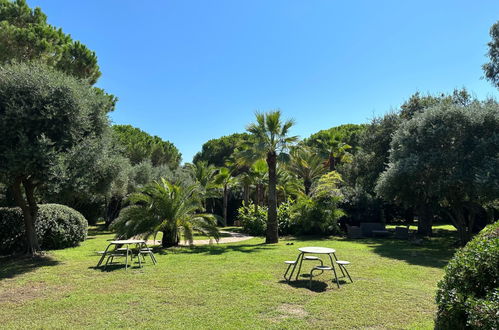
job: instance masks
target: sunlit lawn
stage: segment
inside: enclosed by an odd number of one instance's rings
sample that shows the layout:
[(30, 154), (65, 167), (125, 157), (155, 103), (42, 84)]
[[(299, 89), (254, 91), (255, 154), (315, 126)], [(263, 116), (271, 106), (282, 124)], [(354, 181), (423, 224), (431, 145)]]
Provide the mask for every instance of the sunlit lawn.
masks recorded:
[[(148, 261), (143, 269), (133, 268), (126, 271), (121, 267), (113, 267), (105, 271), (93, 268), (99, 259), (94, 251), (103, 250), (113, 235), (94, 229), (87, 240), (80, 247), (49, 252), (50, 259), (41, 260), (23, 259), (0, 259), (0, 312), (1, 328), (98, 328), (115, 327), (235, 329), (280, 328), (432, 328), (435, 309), (434, 298), (437, 282), (443, 274), (443, 267), (453, 253), (452, 240), (448, 236), (453, 233), (442, 228), (436, 237), (420, 246), (391, 239), (348, 240), (343, 238), (284, 240), (275, 245), (264, 245), (261, 238), (230, 244), (163, 250), (156, 253), (159, 264), (154, 266)], [(285, 267), (282, 261), (296, 259), (297, 247), (320, 246), (336, 248), (339, 257), (353, 262), (349, 268), (354, 284), (344, 282), (339, 291), (332, 282), (330, 272), (319, 276), (310, 291), (307, 277), (288, 285), (282, 278)], [(307, 263), (305, 271), (309, 270), (313, 263)]]

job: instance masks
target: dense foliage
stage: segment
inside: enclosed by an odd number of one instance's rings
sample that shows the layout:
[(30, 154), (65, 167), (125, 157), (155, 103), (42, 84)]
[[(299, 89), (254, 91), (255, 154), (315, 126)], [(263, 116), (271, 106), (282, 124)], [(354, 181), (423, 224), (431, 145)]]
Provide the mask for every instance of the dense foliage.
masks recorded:
[(198, 213), (202, 208), (199, 192), (197, 185), (186, 185), (174, 184), (162, 178), (161, 182), (155, 182), (147, 185), (138, 192), (131, 194), (128, 199), (131, 205), (121, 211), (120, 216), (112, 223), (112, 229), (116, 231), (119, 237), (128, 238), (139, 235), (146, 238), (160, 231), (163, 233), (162, 240), (162, 247), (178, 246), (181, 235), (191, 243), (193, 239), (193, 230), (218, 239), (219, 233), (216, 226), (217, 222), (214, 216), (210, 214)]
[(246, 133), (237, 133), (226, 136), (223, 136), (219, 138), (210, 140), (203, 144), (202, 150), (195, 155), (193, 159), (193, 163), (196, 163), (200, 161), (204, 161), (211, 165), (218, 166), (216, 167), (226, 166), (226, 162), (232, 159), (235, 151), (240, 146), (246, 142), (250, 139), (250, 135)]
[(114, 136), (117, 140), (118, 144), (124, 148), (123, 153), (130, 161), (134, 165), (138, 164), (145, 161), (150, 161), (154, 167), (166, 165), (173, 169), (177, 168), (180, 164), (181, 160), (181, 155), (177, 148), (170, 142), (162, 140), (159, 136), (152, 136), (141, 130), (130, 125), (112, 125)]
[(490, 35), (492, 39), (488, 44), (488, 55), (490, 62), (483, 65), (483, 69), (486, 77), (492, 84), (499, 88), (499, 20), (491, 27), (490, 31)]
[[(244, 204), (239, 208), (237, 217), (240, 222), (245, 233), (255, 236), (264, 236), (266, 232), (267, 222), (267, 212), (268, 208), (266, 206), (255, 208), (253, 204), (249, 203), (248, 205)], [(291, 200), (281, 204), (280, 204), (277, 210), (277, 214), (279, 233), (281, 235), (293, 234), (296, 229), (293, 225), (292, 220), (292, 215), (294, 202)]]
[(458, 251), (445, 268), (445, 275), (438, 285), (437, 300), (438, 310), (436, 324), (436, 329), (498, 329), (499, 323), (499, 221), (487, 227), (463, 248)]
[(444, 209), (458, 230), (463, 243), (467, 242), (471, 237), (476, 214), (482, 207), (496, 199), (499, 194), (499, 124), (499, 105), (494, 102), (474, 102), (467, 106), (441, 104), (427, 110), (401, 125), (392, 138), (388, 169), (380, 176), (376, 189), (379, 195), (386, 199), (422, 210), (421, 215), (429, 207), (434, 209), (440, 205)]
[(337, 140), (352, 146), (355, 150), (359, 144), (360, 135), (365, 128), (365, 124), (358, 125), (356, 124), (343, 124), (343, 125), (332, 127), (328, 129), (318, 131), (302, 141), (307, 145), (311, 147), (319, 147), (321, 143), (317, 141), (322, 141), (326, 140), (332, 136)]
[[(34, 221), (37, 211), (35, 195), (37, 188), (48, 181), (59, 179), (54, 175), (56, 168), (65, 165), (64, 160), (77, 148), (100, 145), (98, 141), (105, 135), (109, 127), (107, 114), (114, 106), (107, 96), (87, 84), (44, 65), (31, 63), (23, 64), (6, 65), (0, 68), (0, 130), (3, 135), (0, 141), (0, 180), (12, 187), (16, 203), (23, 211), (30, 250), (33, 254), (38, 248), (34, 231)], [(25, 188), (26, 200), (21, 191), (21, 185)], [(94, 153), (98, 155), (101, 149), (95, 148)]]
[[(76, 246), (86, 238), (88, 225), (86, 220), (80, 213), (75, 210), (63, 205), (53, 204), (41, 204), (39, 207), (39, 213), (35, 223), (36, 234), (42, 249), (59, 249)], [(5, 208), (0, 208), (0, 240), (0, 254), (8, 254), (23, 251), (26, 247), (26, 241), (24, 238), (24, 224), (22, 212), (20, 208)]]
[(101, 74), (97, 62), (97, 58), (94, 52), (90, 51), (86, 46), (77, 41), (73, 41), (70, 35), (47, 23), (47, 18), (40, 8), (30, 9), (25, 0), (0, 0), (0, 64), (8, 63), (14, 60), (18, 62), (39, 61), (43, 62), (66, 73), (94, 84)]

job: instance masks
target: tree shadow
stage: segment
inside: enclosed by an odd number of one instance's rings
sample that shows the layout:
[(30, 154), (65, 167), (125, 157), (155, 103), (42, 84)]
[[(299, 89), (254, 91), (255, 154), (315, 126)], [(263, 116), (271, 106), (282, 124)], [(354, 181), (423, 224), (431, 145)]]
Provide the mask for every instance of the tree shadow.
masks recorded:
[(219, 255), (230, 252), (255, 253), (270, 249), (274, 249), (278, 246), (260, 243), (258, 244), (229, 245), (217, 245), (219, 244), (197, 246), (187, 247), (179, 247), (158, 250), (156, 253), (163, 255), (171, 253), (176, 254), (198, 254)]
[(0, 280), (11, 278), (30, 272), (42, 267), (55, 266), (61, 263), (49, 256), (38, 256), (34, 257), (28, 256), (5, 256), (0, 258), (0, 265), (2, 265), (0, 268)]
[(406, 261), (410, 264), (438, 268), (443, 268), (454, 254), (457, 247), (456, 242), (455, 231), (444, 230), (440, 230), (429, 239), (421, 239), (403, 240), (391, 238), (369, 238), (359, 239), (337, 238), (337, 240), (341, 241), (358, 242), (367, 245), (372, 248), (374, 252), (381, 256), (394, 259)]
[(108, 229), (106, 228), (105, 224), (98, 224), (96, 225), (90, 226), (88, 230), (87, 239), (93, 236), (99, 236), (112, 234), (112, 232)]

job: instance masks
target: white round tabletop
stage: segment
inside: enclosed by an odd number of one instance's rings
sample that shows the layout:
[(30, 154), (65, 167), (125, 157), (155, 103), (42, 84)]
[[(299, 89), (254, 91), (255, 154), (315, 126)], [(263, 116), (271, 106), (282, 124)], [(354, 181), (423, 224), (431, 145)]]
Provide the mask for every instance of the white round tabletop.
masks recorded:
[(134, 244), (145, 243), (145, 241), (143, 240), (135, 240), (132, 239), (128, 240), (118, 240), (112, 241), (109, 243), (118, 245), (121, 244)]
[(304, 253), (321, 254), (328, 254), (337, 252), (334, 250), (336, 249), (321, 247), (303, 247), (298, 250)]

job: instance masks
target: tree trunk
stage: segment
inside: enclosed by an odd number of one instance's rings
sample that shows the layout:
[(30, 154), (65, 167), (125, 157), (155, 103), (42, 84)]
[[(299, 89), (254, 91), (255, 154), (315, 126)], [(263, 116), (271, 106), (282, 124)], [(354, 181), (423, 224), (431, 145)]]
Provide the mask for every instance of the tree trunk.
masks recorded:
[(120, 197), (112, 197), (107, 205), (106, 219), (105, 223), (107, 228), (117, 217), (118, 217), (121, 209), (122, 202), (122, 198)]
[(332, 155), (330, 155), (329, 158), (329, 170), (330, 172), (335, 171), (335, 157)]
[[(35, 228), (35, 224), (38, 208), (35, 201), (34, 196), (34, 185), (30, 181), (19, 178), (15, 180), (12, 189), (16, 203), (21, 209), (23, 213), (24, 222), (25, 226), (25, 234), (27, 246), (27, 253), (33, 255), (33, 256), (40, 250), (36, 234)], [(21, 188), (21, 184), (23, 184), (28, 202), (27, 204), (22, 194)]]
[(276, 161), (277, 157), (275, 152), (271, 152), (267, 154), (267, 159), (269, 179), (268, 194), (268, 216), (267, 221), (266, 242), (267, 244), (274, 243), (278, 243), (278, 229), (277, 214), (276, 191), (277, 182), (276, 169)]
[(259, 197), (259, 184), (256, 184), (255, 187), (255, 194), (254, 209), (255, 215), (258, 211)]
[(309, 196), (311, 188), (312, 182), (310, 180), (304, 179), (304, 185), (305, 195)]
[(474, 206), (470, 203), (461, 203), (463, 204), (452, 207), (453, 222), (458, 231), (460, 242), (460, 244), (464, 246), (468, 241), (470, 241), (473, 235), (473, 226), (475, 218), (475, 211)]
[(227, 185), (224, 185), (223, 196), (223, 213), (224, 225), (227, 225), (227, 217), (228, 199), (228, 189)]
[(175, 228), (163, 228), (162, 232), (163, 232), (162, 242), (161, 243), (163, 248), (169, 248), (167, 247), (177, 246), (179, 243), (179, 239), (178, 234), (176, 226)]
[(261, 206), (265, 206), (265, 205), (264, 201), (265, 197), (264, 195), (265, 191), (264, 187), (262, 183), (259, 183), (259, 198), (260, 204)]
[(418, 220), (418, 234), (422, 236), (430, 236), (432, 235), (432, 231), (433, 213), (430, 207), (426, 205), (420, 208), (420, 210)]
[(243, 197), (245, 206), (247, 206), (249, 202), (249, 186), (248, 184), (244, 184), (243, 189)]

